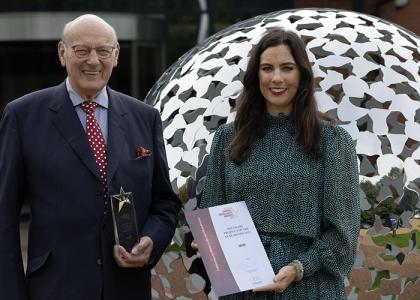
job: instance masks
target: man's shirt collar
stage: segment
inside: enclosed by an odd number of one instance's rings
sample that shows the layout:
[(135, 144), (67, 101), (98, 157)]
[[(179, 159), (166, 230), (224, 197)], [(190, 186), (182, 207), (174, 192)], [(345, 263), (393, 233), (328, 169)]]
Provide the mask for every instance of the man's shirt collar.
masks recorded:
[[(66, 87), (69, 94), (69, 96), (72, 102), (75, 107), (79, 105), (84, 102), (85, 102), (85, 99), (78, 94), (77, 93), (72, 87), (70, 83), (68, 78), (67, 78), (65, 84), (66, 82)], [(109, 100), (108, 95), (106, 89), (106, 85), (100, 92), (93, 100), (95, 102), (100, 106), (104, 108), (108, 109), (109, 104)]]

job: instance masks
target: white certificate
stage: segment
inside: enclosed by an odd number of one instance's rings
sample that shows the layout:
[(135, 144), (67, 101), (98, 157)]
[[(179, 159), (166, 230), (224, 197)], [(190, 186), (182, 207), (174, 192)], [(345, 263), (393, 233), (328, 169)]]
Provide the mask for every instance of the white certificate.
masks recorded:
[(186, 218), (199, 249), (205, 267), (211, 281), (213, 290), (218, 297), (251, 289), (273, 283), (274, 273), (257, 231), (244, 201), (242, 201), (209, 208), (186, 212)]

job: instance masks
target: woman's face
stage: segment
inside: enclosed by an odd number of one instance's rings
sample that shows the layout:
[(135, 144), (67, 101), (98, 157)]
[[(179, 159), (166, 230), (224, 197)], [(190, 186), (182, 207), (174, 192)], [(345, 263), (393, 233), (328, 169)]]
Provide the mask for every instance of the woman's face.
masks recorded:
[(288, 115), (291, 113), (295, 96), (300, 82), (300, 71), (295, 61), (288, 45), (282, 44), (277, 46), (268, 48), (261, 54), (258, 74), (260, 91), (265, 99), (266, 107), (267, 111), (272, 115), (277, 115), (281, 113)]

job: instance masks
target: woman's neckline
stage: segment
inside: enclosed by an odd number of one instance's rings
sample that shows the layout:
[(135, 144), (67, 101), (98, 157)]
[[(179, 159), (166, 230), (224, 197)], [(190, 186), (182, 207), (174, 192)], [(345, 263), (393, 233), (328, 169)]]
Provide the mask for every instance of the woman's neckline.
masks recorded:
[(280, 112), (275, 115), (273, 115), (267, 112), (266, 115), (269, 120), (291, 120), (291, 119), (290, 115), (288, 115), (282, 112)]

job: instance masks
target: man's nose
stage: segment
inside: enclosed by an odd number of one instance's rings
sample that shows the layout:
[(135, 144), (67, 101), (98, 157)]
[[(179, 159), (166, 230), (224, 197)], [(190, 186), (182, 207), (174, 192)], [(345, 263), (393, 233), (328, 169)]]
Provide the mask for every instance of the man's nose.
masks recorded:
[(95, 49), (91, 49), (91, 50), (88, 57), (87, 62), (91, 64), (99, 64), (100, 61), (96, 51)]

